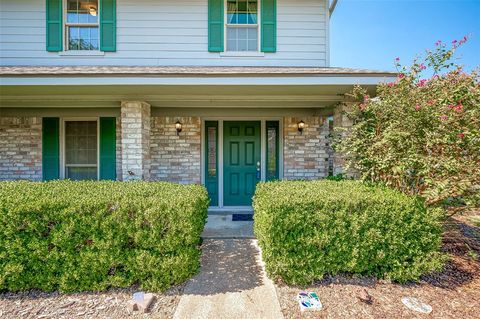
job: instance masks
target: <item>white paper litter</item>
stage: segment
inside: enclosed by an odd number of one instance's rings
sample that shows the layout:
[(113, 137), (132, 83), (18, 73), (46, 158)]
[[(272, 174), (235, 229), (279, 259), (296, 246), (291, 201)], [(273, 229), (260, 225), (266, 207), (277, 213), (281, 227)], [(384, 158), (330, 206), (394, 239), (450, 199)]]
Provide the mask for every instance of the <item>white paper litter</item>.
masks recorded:
[(402, 303), (408, 308), (414, 311), (422, 313), (427, 314), (431, 313), (433, 309), (432, 308), (431, 306), (422, 302), (416, 298), (412, 297), (406, 297), (402, 298)]
[(301, 311), (318, 311), (322, 310), (323, 306), (318, 296), (315, 292), (300, 292), (297, 296), (297, 298), (300, 308)]

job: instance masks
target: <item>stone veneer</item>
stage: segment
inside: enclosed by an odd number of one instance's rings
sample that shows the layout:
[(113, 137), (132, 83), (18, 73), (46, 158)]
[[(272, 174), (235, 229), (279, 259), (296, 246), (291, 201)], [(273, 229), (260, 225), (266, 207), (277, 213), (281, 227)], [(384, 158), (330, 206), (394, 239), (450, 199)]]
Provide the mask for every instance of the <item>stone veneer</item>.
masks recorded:
[[(289, 180), (311, 180), (323, 178), (328, 176), (329, 156), (328, 152), (329, 134), (329, 126), (327, 118), (323, 117), (312, 117), (303, 118), (287, 117), (284, 118), (284, 179)], [(302, 120), (306, 123), (303, 135), (298, 130), (298, 123)]]
[[(187, 183), (201, 183), (201, 119), (198, 117), (153, 117), (152, 121), (150, 146), (151, 148), (151, 179), (168, 181), (186, 184)], [(178, 120), (182, 123), (182, 131), (178, 136), (175, 128), (175, 124)]]
[(41, 139), (42, 133), (41, 118), (37, 117), (0, 117), (0, 180), (33, 180), (38, 181), (42, 179), (42, 164)]
[(150, 105), (144, 102), (132, 101), (126, 101), (121, 103), (121, 150), (122, 180), (126, 181), (131, 180), (150, 180), (150, 140), (151, 118), (151, 109)]

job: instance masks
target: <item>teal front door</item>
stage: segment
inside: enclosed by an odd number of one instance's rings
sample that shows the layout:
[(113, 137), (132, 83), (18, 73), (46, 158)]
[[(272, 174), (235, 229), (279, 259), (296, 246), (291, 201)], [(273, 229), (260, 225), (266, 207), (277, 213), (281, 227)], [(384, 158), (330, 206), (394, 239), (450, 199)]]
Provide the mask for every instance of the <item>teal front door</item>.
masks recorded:
[(261, 125), (260, 121), (224, 121), (224, 147), (223, 151), (224, 165), (224, 206), (248, 206), (252, 205), (252, 198), (254, 194), (256, 185), (261, 179), (260, 171), (261, 155)]

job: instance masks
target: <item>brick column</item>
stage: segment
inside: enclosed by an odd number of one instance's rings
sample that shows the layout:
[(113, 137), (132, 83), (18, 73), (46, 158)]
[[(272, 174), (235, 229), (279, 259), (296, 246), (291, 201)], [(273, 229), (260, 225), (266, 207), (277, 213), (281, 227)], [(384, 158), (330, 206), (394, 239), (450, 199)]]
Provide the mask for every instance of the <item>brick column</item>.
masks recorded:
[(151, 108), (148, 103), (139, 101), (124, 101), (121, 105), (121, 130), (122, 178), (124, 181), (135, 180), (150, 180), (150, 141), (151, 119)]

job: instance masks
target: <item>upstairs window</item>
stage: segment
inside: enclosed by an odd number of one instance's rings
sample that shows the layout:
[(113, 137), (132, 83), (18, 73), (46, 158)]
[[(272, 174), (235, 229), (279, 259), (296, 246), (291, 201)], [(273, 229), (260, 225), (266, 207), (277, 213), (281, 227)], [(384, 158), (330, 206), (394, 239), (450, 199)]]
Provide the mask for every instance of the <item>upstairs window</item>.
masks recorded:
[(257, 0), (227, 0), (227, 12), (226, 35), (226, 43), (227, 51), (237, 52), (254, 51), (258, 51), (259, 45), (259, 23), (258, 19), (259, 5)]
[(66, 13), (66, 22), (65, 26), (67, 50), (99, 50), (99, 11), (98, 0), (67, 0)]

